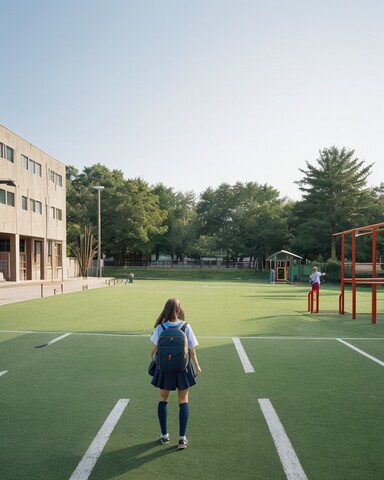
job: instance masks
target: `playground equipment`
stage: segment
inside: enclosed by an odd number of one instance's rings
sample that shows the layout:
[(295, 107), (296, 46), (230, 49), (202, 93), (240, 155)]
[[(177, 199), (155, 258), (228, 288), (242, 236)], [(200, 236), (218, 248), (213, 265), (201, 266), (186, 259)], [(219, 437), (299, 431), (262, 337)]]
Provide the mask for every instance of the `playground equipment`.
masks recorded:
[[(372, 323), (376, 325), (377, 313), (377, 285), (384, 284), (384, 277), (377, 277), (377, 236), (379, 232), (384, 231), (384, 223), (379, 223), (373, 225), (355, 228), (334, 234), (334, 236), (341, 236), (341, 292), (339, 296), (339, 314), (345, 314), (345, 284), (352, 284), (352, 319), (356, 319), (356, 289), (357, 285), (371, 285), (372, 291)], [(365, 235), (371, 235), (372, 243), (372, 270), (371, 277), (367, 277), (361, 278), (356, 276), (356, 238)], [(345, 277), (345, 239), (351, 237), (351, 254), (352, 258), (351, 271), (351, 277)]]
[(314, 302), (315, 300), (316, 309), (315, 313), (319, 313), (319, 303), (320, 291), (318, 290), (310, 290), (308, 293), (308, 312), (313, 313), (314, 311)]
[(266, 260), (269, 264), (270, 272), (270, 283), (286, 282), (294, 280), (292, 273), (292, 266), (298, 262), (302, 261), (302, 257), (293, 253), (289, 252), (285, 250), (280, 250), (267, 257)]

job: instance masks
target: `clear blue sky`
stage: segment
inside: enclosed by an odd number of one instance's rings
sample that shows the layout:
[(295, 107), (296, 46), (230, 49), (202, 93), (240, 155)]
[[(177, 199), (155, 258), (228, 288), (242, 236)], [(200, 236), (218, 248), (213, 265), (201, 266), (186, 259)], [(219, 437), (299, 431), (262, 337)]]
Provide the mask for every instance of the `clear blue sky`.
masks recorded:
[(384, 27), (384, 2), (380, 0), (45, 0), (0, 0), (1, 36), (0, 123), (66, 164), (80, 169), (99, 163), (124, 172), (125, 178), (141, 177), (152, 185), (161, 182), (177, 191), (192, 190), (198, 194), (209, 186), (216, 187), (222, 182), (253, 181), (274, 186), (282, 195), (298, 200), (300, 193), (294, 181), (303, 177), (298, 168), (305, 168), (305, 161), (315, 163), (319, 150), (333, 145), (354, 149), (359, 159), (375, 164), (368, 183), (374, 187), (384, 181)]

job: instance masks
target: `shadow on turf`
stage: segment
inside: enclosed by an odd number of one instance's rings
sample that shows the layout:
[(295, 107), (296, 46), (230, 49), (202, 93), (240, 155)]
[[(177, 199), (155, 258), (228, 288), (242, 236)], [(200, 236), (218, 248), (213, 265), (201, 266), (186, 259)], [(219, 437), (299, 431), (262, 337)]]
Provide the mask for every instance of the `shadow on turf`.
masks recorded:
[(180, 453), (175, 444), (165, 445), (161, 445), (158, 440), (132, 446), (111, 452), (103, 453), (96, 465), (93, 474), (95, 478), (109, 479), (130, 471), (139, 469), (140, 467), (166, 455), (173, 453)]
[[(268, 300), (268, 301), (281, 299), (284, 300), (302, 299), (304, 303), (307, 302), (309, 290), (308, 291), (308, 292), (293, 294), (295, 293), (289, 294), (277, 294), (265, 295), (264, 293), (248, 295), (244, 295), (241, 297), (246, 298), (255, 298), (259, 299)], [(333, 296), (333, 292), (325, 292), (321, 291), (321, 297), (328, 296)]]

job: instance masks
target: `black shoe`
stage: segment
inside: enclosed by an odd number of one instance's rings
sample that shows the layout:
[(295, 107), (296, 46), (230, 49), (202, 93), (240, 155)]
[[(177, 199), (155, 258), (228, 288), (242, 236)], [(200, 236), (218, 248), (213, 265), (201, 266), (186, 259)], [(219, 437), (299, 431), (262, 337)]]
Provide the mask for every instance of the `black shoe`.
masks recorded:
[(164, 445), (164, 444), (168, 444), (170, 441), (170, 439), (169, 434), (165, 434), (167, 435), (161, 435), (160, 439), (160, 443)]
[(187, 448), (188, 444), (188, 440), (186, 439), (180, 439), (178, 444), (178, 448), (179, 450)]

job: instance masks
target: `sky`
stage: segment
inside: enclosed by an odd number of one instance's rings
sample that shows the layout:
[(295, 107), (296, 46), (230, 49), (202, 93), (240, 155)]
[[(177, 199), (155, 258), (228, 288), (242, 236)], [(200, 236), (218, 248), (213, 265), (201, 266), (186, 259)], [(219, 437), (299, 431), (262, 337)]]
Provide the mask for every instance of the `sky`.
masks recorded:
[(367, 185), (378, 186), (384, 179), (384, 27), (384, 2), (380, 0), (45, 0), (0, 0), (1, 36), (0, 123), (65, 164), (81, 170), (99, 163), (123, 171), (125, 178), (141, 178), (151, 185), (161, 183), (178, 191), (193, 191), (198, 195), (209, 187), (217, 188), (221, 183), (255, 182), (276, 188), (282, 197), (298, 200), (301, 195), (296, 181), (302, 179), (307, 163), (316, 164), (320, 150), (334, 146), (354, 150), (356, 157), (373, 166)]

